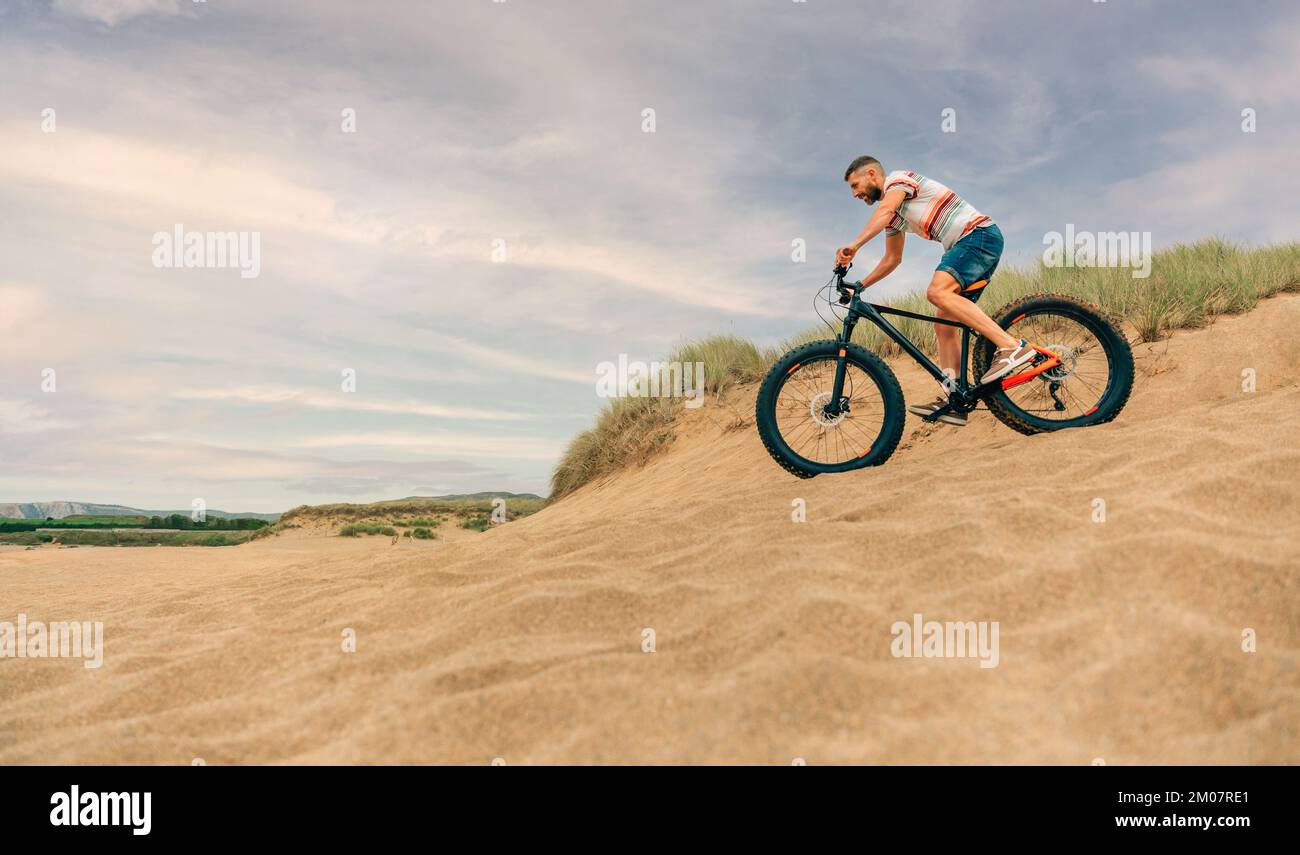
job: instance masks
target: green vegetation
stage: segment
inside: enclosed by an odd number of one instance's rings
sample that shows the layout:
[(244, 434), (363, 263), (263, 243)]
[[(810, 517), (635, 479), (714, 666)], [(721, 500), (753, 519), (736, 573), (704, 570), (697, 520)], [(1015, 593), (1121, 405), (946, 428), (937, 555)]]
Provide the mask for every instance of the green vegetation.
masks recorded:
[(489, 528), (491, 523), (488, 517), (484, 516), (475, 516), (461, 520), (460, 527), (464, 529), (473, 530), (482, 532)]
[(123, 516), (72, 516), (56, 519), (10, 519), (0, 520), (0, 533), (36, 531), (40, 529), (63, 528), (85, 530), (122, 529), (174, 529), (186, 531), (252, 531), (271, 525), (264, 520), (248, 518), (221, 518), (209, 517), (203, 522), (196, 522), (188, 515), (174, 514), (165, 517)]
[(490, 513), (493, 508), (493, 499), (499, 496), (505, 499), (508, 518), (512, 519), (529, 515), (544, 507), (548, 501), (531, 495), (490, 494), (482, 498), (473, 497), (427, 498), (416, 497), (365, 504), (340, 503), (297, 507), (282, 515), (281, 522), (300, 522), (312, 519), (327, 519), (355, 521), (381, 518), (394, 524), (399, 520), (414, 517), (426, 519), (432, 516), (459, 516), (473, 512)]
[(26, 545), (58, 543), (69, 546), (226, 546), (243, 543), (255, 536), (253, 531), (208, 532), (204, 531), (174, 532), (132, 529), (114, 531), (92, 530), (71, 530), (55, 532), (17, 532), (0, 534), (0, 543)]
[(441, 518), (419, 517), (406, 519), (395, 521), (394, 525), (401, 527), (410, 527), (415, 526), (427, 528), (435, 528), (441, 525), (442, 521)]
[(7, 519), (0, 521), (0, 543), (27, 545), (56, 543), (69, 546), (221, 546), (234, 545), (248, 541), (260, 530), (271, 524), (263, 520), (248, 518), (221, 518), (209, 517), (202, 523), (194, 522), (189, 515), (175, 514), (164, 517), (126, 516), (72, 516), (56, 519)]
[(377, 523), (353, 523), (344, 526), (339, 532), (339, 536), (350, 537), (356, 537), (364, 535), (377, 535), (396, 536), (397, 532), (393, 527)]
[[(629, 465), (642, 465), (672, 441), (675, 434), (673, 425), (684, 399), (639, 397), (613, 399), (598, 417), (596, 426), (572, 439), (552, 477), (552, 499), (565, 495), (585, 483)], [(720, 395), (733, 386), (759, 379), (779, 354), (760, 350), (749, 340), (730, 335), (711, 337), (679, 346), (667, 357), (669, 362), (705, 364), (705, 398)]]
[(434, 539), (436, 536), (433, 531), (427, 528), (421, 527), (412, 530), (408, 535), (418, 539)]
[[(1263, 298), (1285, 291), (1300, 291), (1300, 243), (1248, 248), (1216, 238), (1175, 246), (1153, 253), (1150, 278), (1134, 279), (1130, 268), (1048, 268), (1041, 263), (1027, 269), (1001, 268), (981, 304), (992, 315), (1001, 306), (1033, 293), (1050, 292), (1072, 295), (1096, 304), (1131, 327), (1137, 341), (1154, 341), (1176, 329), (1201, 327), (1214, 315), (1246, 312)], [(586, 483), (632, 465), (642, 465), (674, 439), (674, 423), (682, 410), (680, 398), (622, 398), (611, 401), (597, 418), (595, 426), (572, 439), (551, 478), (551, 500), (558, 499)], [(706, 394), (715, 396), (735, 384), (759, 381), (780, 354), (809, 341), (835, 337), (825, 326), (815, 326), (765, 351), (736, 336), (717, 336), (680, 346), (668, 361), (705, 362)], [(853, 340), (887, 358), (899, 355), (899, 348), (873, 325), (864, 322), (856, 327)], [(897, 327), (931, 356), (936, 349), (932, 323), (903, 318), (890, 318)], [(892, 303), (899, 308), (930, 315), (932, 306), (919, 292)]]
[(763, 374), (774, 360), (776, 355), (763, 353), (751, 341), (735, 336), (726, 335), (711, 337), (681, 345), (670, 354), (669, 361), (684, 364), (703, 363), (705, 371), (705, 388), (708, 395), (720, 395), (736, 383), (743, 383)]
[(570, 442), (552, 477), (552, 496), (557, 498), (590, 481), (629, 465), (642, 465), (674, 439), (673, 423), (680, 403), (671, 398), (614, 398), (598, 416), (595, 427), (579, 434)]

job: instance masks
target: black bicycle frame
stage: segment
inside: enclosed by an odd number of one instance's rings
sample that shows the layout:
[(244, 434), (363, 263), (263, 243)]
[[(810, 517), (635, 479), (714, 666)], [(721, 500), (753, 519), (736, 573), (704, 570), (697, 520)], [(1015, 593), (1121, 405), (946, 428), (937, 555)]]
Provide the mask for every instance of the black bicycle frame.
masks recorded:
[[(896, 308), (862, 301), (859, 297), (860, 289), (844, 285), (842, 270), (836, 269), (836, 286), (841, 294), (851, 293), (847, 314), (843, 322), (843, 330), (836, 339), (841, 346), (830, 400), (825, 408), (826, 415), (833, 417), (839, 414), (846, 368), (845, 346), (851, 342), (852, 333), (860, 318), (865, 318), (873, 323), (950, 392), (949, 404), (924, 419), (933, 422), (941, 415), (953, 411), (968, 411), (974, 408), (977, 401), (1001, 387), (1000, 380), (972, 387), (966, 378), (970, 338), (974, 330), (959, 322), (920, 314)], [(909, 339), (883, 316), (889, 314), (961, 328), (962, 334), (960, 366), (958, 376), (950, 378)]]

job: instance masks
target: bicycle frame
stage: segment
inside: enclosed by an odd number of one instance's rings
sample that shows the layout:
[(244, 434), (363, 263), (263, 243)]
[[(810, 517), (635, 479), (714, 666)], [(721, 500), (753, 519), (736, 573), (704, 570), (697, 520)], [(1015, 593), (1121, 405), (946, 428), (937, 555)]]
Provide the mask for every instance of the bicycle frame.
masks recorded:
[[(1040, 355), (1029, 369), (1006, 378), (972, 386), (967, 378), (970, 338), (975, 331), (960, 322), (911, 312), (893, 307), (862, 301), (859, 296), (861, 289), (846, 285), (843, 281), (843, 271), (836, 269), (837, 288), (841, 294), (852, 294), (841, 332), (836, 339), (840, 345), (831, 397), (824, 410), (828, 417), (839, 415), (846, 367), (846, 347), (859, 320), (864, 318), (873, 323), (924, 369), (949, 391), (949, 404), (922, 419), (932, 422), (947, 413), (955, 411), (966, 412), (973, 410), (979, 400), (998, 391), (1003, 391), (1025, 382), (1061, 364), (1058, 354), (1034, 346)], [(885, 318), (886, 314), (895, 315), (960, 328), (962, 332), (960, 365), (957, 377), (950, 378), (909, 339)]]

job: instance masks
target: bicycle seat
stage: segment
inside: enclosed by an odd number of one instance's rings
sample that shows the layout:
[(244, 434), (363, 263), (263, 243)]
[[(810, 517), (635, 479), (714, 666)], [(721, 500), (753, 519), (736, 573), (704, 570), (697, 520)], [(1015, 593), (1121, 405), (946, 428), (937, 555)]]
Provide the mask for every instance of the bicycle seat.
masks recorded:
[(980, 280), (965, 288), (958, 293), (965, 296), (973, 302), (977, 302), (982, 295), (984, 287), (988, 285), (988, 280)]

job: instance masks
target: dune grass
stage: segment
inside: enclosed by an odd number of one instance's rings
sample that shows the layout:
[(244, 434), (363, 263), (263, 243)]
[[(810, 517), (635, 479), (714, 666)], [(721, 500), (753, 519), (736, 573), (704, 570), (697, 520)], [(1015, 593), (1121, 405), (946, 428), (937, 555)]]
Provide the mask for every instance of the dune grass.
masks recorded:
[(396, 531), (393, 527), (377, 523), (354, 523), (343, 526), (339, 531), (339, 536), (348, 537), (358, 537), (364, 535), (382, 535), (391, 537), (396, 535)]
[[(494, 509), (493, 498), (413, 498), (363, 504), (339, 503), (295, 507), (281, 516), (281, 523), (297, 524), (307, 521), (324, 519), (333, 520), (360, 521), (379, 519), (395, 524), (402, 520), (416, 525), (418, 520), (423, 520), (426, 528), (440, 523), (429, 521), (431, 515), (461, 516), (478, 512), (490, 512)], [(508, 518), (513, 519), (534, 513), (546, 505), (546, 499), (517, 496), (505, 498)]]
[(393, 524), (399, 527), (411, 527), (434, 528), (439, 526), (442, 522), (440, 518), (435, 518), (422, 516), (406, 519), (396, 520)]
[[(1188, 244), (1178, 244), (1153, 253), (1150, 277), (1135, 280), (1129, 268), (1066, 268), (1038, 265), (1024, 269), (1004, 267), (997, 273), (980, 305), (991, 314), (1005, 304), (1035, 293), (1052, 292), (1075, 296), (1093, 303), (1130, 325), (1138, 341), (1156, 341), (1176, 329), (1201, 327), (1214, 315), (1246, 312), (1261, 299), (1280, 292), (1300, 290), (1300, 242), (1249, 248), (1217, 237)], [(551, 476), (552, 501), (593, 480), (632, 465), (641, 465), (674, 440), (674, 422), (682, 410), (680, 398), (614, 398), (598, 416), (594, 427), (574, 437)], [(681, 345), (669, 356), (669, 361), (704, 362), (706, 398), (741, 383), (758, 381), (781, 354), (798, 345), (836, 335), (820, 324), (784, 340), (778, 347), (765, 349), (737, 336), (714, 336)], [(887, 358), (900, 355), (900, 349), (872, 324), (862, 323), (855, 328), (854, 341)], [(936, 343), (932, 324), (905, 318), (890, 319), (927, 354), (934, 355)], [(932, 308), (922, 292), (892, 302), (896, 307), (920, 313), (932, 313)]]
[(516, 520), (543, 509), (549, 500), (530, 495), (474, 494), (454, 497), (415, 497), (364, 504), (342, 503), (296, 507), (282, 515), (280, 521), (255, 533), (253, 539), (275, 536), (285, 531), (313, 524), (342, 525), (339, 535), (356, 537), (365, 534), (396, 535), (395, 527), (406, 529), (418, 528), (430, 532), (447, 522), (489, 514), (497, 508), (496, 499), (504, 499), (507, 519)]
[[(598, 416), (596, 425), (572, 439), (552, 477), (552, 500), (570, 492), (585, 483), (631, 464), (642, 464), (673, 440), (673, 424), (683, 399), (639, 397), (614, 398)], [(705, 397), (721, 394), (730, 387), (761, 377), (776, 355), (760, 350), (753, 342), (735, 335), (709, 337), (681, 345), (672, 351), (666, 361), (685, 364), (704, 363)]]

